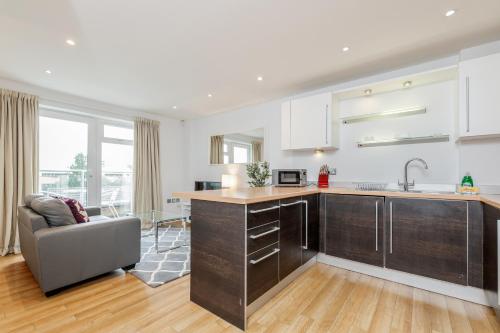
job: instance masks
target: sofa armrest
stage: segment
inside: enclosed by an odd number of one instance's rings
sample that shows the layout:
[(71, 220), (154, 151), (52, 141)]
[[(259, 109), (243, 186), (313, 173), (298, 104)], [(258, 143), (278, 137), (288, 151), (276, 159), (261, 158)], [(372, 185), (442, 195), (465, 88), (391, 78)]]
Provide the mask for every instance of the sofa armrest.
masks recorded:
[(44, 229), (35, 232), (35, 240), (40, 262), (40, 285), (45, 292), (117, 269), (137, 263), (140, 259), (141, 224), (140, 219), (133, 217), (120, 218)]
[(85, 209), (89, 217), (92, 216), (101, 215), (101, 207), (93, 206), (89, 206), (91, 207), (86, 207)]

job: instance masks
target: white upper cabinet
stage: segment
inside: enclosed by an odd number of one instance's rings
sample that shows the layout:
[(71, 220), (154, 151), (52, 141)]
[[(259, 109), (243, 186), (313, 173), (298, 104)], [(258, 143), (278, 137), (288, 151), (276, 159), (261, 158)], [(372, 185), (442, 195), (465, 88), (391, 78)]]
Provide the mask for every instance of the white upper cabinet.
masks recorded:
[(460, 62), (459, 87), (459, 137), (470, 137), (488, 135), (500, 135), (500, 105), (499, 101), (500, 95), (500, 53), (479, 58)]
[(332, 93), (325, 93), (298, 99), (293, 99), (282, 104), (281, 117), (282, 139), (281, 143), (282, 149), (305, 149), (328, 148), (334, 148), (338, 147), (338, 118), (337, 114), (333, 109)]

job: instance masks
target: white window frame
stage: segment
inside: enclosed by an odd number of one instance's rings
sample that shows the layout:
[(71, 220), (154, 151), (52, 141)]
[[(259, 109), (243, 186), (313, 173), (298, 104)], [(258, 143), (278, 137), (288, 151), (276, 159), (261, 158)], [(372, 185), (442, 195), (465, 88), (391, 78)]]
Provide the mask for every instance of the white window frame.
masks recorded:
[[(40, 107), (39, 116), (52, 118), (70, 121), (86, 123), (88, 127), (87, 148), (87, 166), (88, 170), (87, 175), (87, 206), (101, 206), (102, 164), (102, 143), (112, 143), (129, 145), (133, 146), (133, 140), (128, 140), (109, 138), (104, 137), (104, 125), (134, 129), (133, 122), (129, 121), (111, 120), (71, 113), (71, 112), (56, 111), (44, 106)], [(133, 192), (131, 197), (133, 198)]]

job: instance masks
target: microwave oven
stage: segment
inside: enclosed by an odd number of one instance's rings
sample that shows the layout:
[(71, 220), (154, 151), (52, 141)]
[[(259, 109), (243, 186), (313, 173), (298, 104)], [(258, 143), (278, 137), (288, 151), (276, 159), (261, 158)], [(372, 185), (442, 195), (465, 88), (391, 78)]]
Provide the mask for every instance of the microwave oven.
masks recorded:
[(307, 186), (307, 169), (272, 169), (272, 184), (277, 187), (296, 186)]

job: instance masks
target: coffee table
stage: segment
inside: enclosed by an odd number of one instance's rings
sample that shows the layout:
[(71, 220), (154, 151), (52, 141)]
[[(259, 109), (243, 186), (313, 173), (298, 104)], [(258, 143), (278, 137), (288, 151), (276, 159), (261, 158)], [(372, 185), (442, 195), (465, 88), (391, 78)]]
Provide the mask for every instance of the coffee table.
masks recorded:
[[(174, 249), (182, 247), (187, 245), (186, 238), (186, 224), (188, 217), (184, 216), (183, 211), (169, 210), (165, 210), (161, 211), (157, 210), (153, 210), (145, 212), (131, 213), (129, 214), (140, 219), (143, 224), (146, 221), (152, 223), (152, 231), (141, 236), (144, 237), (151, 236), (154, 232), (155, 240), (155, 249), (156, 253), (165, 252)], [(183, 227), (184, 231), (184, 245), (175, 246), (161, 251), (159, 251), (158, 246), (158, 230), (160, 224), (169, 223), (174, 223), (176, 222), (182, 222)]]

